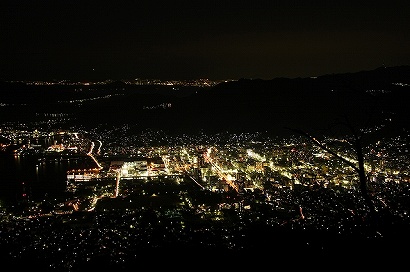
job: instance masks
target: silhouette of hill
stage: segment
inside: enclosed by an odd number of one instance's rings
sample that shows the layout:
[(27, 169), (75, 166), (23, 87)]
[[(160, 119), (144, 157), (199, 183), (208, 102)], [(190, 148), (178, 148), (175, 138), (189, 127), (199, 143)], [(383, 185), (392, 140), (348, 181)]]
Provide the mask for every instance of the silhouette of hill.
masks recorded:
[(406, 96), (410, 89), (410, 85), (398, 85), (397, 83), (409, 84), (410, 66), (379, 68), (372, 71), (367, 71), (345, 74), (326, 75), (315, 78), (278, 78), (270, 80), (251, 79), (241, 79), (237, 81), (222, 83), (218, 85), (201, 98), (202, 104), (212, 105), (211, 110), (210, 120), (220, 119), (229, 128), (235, 129), (266, 130), (281, 133), (284, 127), (298, 127), (307, 130), (325, 130), (338, 120), (349, 118), (351, 122), (356, 122), (360, 125), (372, 121), (378, 122), (387, 116), (394, 116), (394, 125), (400, 127), (406, 126), (408, 114), (406, 108)]
[(41, 86), (4, 82), (0, 82), (0, 111), (3, 121), (22, 120), (30, 122), (42, 118), (46, 118), (52, 113), (64, 113), (72, 119), (65, 125), (93, 125), (105, 123), (112, 124), (131, 124), (140, 129), (148, 128), (165, 130), (171, 133), (195, 133), (201, 131), (214, 133), (227, 131), (234, 132), (250, 132), (254, 131), (267, 132), (277, 135), (289, 134), (285, 127), (295, 127), (307, 130), (329, 130), (333, 124), (346, 118), (360, 127), (364, 124), (376, 123), (388, 118), (392, 119), (388, 126), (396, 130), (408, 129), (407, 119), (408, 115), (406, 98), (410, 90), (410, 66), (398, 66), (396, 67), (382, 67), (369, 71), (364, 71), (341, 74), (330, 74), (312, 78), (275, 78), (270, 80), (254, 79), (242, 79), (221, 83), (211, 88), (176, 86), (143, 85), (132, 85), (117, 81), (108, 84), (80, 85), (59, 85)]

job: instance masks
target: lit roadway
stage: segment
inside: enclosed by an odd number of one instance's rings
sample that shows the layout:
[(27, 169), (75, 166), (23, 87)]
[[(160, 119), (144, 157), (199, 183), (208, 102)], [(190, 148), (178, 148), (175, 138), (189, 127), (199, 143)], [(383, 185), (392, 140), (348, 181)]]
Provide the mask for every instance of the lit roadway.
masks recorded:
[[(89, 152), (88, 151), (87, 155), (90, 156), (97, 165), (99, 169), (102, 169), (103, 168), (100, 164), (92, 154), (95, 144), (93, 143), (95, 142), (91, 142), (91, 146)], [(99, 153), (100, 149), (100, 148), (102, 144), (100, 141), (100, 146), (98, 150)]]
[(233, 179), (230, 175), (226, 175), (223, 170), (218, 164), (216, 160), (211, 157), (211, 148), (209, 148), (208, 151), (203, 154), (205, 161), (211, 164), (216, 171), (218, 175), (221, 179), (226, 181), (235, 191), (239, 192), (239, 188), (238, 188), (237, 184), (234, 183)]

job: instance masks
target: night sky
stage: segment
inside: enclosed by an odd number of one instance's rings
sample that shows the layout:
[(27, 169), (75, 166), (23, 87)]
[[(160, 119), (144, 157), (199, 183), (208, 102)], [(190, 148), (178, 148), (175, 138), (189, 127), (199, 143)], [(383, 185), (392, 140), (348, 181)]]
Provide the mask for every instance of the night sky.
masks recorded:
[(155, 1), (88, 1), (60, 0), (10, 1), (0, 2), (0, 80), (46, 80), (57, 79), (90, 80), (148, 78), (165, 79), (184, 79), (207, 78), (212, 80), (250, 78), (272, 79), (278, 77), (302, 77), (369, 70), (382, 66), (410, 65), (410, 1), (256, 1)]

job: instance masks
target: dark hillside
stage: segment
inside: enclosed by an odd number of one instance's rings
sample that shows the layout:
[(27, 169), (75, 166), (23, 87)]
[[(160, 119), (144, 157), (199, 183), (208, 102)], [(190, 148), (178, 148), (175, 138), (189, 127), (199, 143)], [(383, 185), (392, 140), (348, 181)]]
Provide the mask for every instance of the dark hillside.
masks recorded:
[(226, 131), (237, 132), (265, 131), (277, 135), (284, 135), (290, 132), (283, 127), (294, 127), (309, 130), (326, 130), (338, 121), (346, 120), (360, 127), (373, 123), (378, 124), (386, 118), (391, 119), (389, 126), (395, 130), (408, 129), (407, 95), (410, 91), (410, 66), (399, 66), (352, 73), (324, 75), (314, 78), (276, 78), (271, 80), (251, 79), (243, 79), (221, 83), (212, 88), (159, 86), (138, 86), (116, 81), (109, 84), (82, 86), (66, 86), (62, 85), (38, 86), (4, 82), (0, 83), (0, 114), (3, 122), (16, 120), (32, 122), (42, 118), (46, 119), (51, 113), (63, 113), (71, 118), (64, 125), (80, 125), (93, 126), (106, 123), (114, 125), (123, 124), (131, 124), (141, 129), (149, 128), (165, 130), (171, 133), (222, 132)]

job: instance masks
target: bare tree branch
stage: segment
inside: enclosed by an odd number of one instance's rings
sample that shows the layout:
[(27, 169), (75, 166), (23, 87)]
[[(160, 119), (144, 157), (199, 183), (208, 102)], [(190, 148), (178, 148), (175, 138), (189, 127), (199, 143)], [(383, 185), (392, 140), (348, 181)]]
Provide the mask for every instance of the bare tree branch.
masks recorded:
[(357, 172), (359, 172), (359, 168), (352, 162), (343, 157), (319, 141), (317, 139), (306, 132), (302, 130), (298, 129), (290, 128), (287, 127), (287, 130), (288, 129), (304, 136), (309, 139), (315, 144), (324, 150), (325, 150), (334, 156), (338, 159), (342, 161), (351, 167)]
[(342, 161), (354, 169), (357, 173), (359, 177), (359, 183), (362, 194), (369, 208), (372, 215), (376, 214), (375, 213), (375, 209), (372, 201), (368, 192), (367, 185), (368, 178), (366, 175), (364, 164), (364, 158), (361, 141), (361, 136), (353, 129), (355, 128), (348, 123), (347, 122), (347, 126), (351, 131), (355, 140), (351, 144), (355, 150), (357, 157), (357, 165), (343, 157), (309, 134), (301, 129), (287, 128), (288, 129), (299, 134), (300, 134), (309, 139), (316, 145), (333, 155), (337, 159)]

